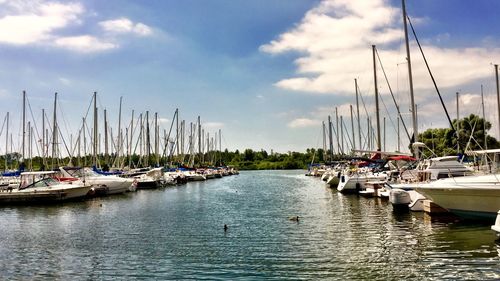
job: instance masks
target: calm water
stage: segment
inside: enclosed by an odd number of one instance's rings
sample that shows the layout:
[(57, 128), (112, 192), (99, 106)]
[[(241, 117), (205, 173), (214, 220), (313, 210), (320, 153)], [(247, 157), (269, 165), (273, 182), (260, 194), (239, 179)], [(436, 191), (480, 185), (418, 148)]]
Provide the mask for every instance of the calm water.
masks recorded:
[[(434, 221), (424, 214), (394, 214), (389, 202), (343, 195), (330, 190), (319, 179), (306, 177), (303, 171), (265, 172), (243, 172), (238, 176), (158, 190), (151, 190), (82, 202), (52, 206), (0, 208), (0, 280), (33, 279), (65, 280), (80, 279), (90, 280), (181, 279), (271, 280), (275, 279), (402, 280), (412, 278), (419, 280), (467, 279), (471, 280), (500, 279), (500, 248), (495, 242), (496, 236), (487, 225), (474, 225), (456, 222)], [(300, 215), (299, 223), (291, 221), (287, 217)], [(224, 233), (223, 224), (230, 226)]]

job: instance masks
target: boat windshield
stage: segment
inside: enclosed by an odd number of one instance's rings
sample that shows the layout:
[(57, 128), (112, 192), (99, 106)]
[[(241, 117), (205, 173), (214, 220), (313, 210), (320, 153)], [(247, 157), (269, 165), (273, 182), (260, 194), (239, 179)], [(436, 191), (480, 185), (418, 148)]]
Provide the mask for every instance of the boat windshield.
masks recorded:
[(32, 187), (46, 187), (56, 185), (60, 183), (54, 179), (53, 178), (47, 177), (35, 182), (27, 187), (27, 188)]

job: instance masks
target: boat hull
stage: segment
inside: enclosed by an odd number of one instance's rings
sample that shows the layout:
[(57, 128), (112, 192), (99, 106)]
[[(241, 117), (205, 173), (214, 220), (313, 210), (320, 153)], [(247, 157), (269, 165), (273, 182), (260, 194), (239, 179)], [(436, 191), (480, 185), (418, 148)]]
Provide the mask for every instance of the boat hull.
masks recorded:
[(422, 193), (438, 205), (457, 215), (466, 218), (473, 218), (492, 219), (496, 218), (497, 213), (500, 209), (500, 185), (484, 184), (470, 185), (465, 185), (445, 187), (428, 186), (417, 188), (417, 191)]

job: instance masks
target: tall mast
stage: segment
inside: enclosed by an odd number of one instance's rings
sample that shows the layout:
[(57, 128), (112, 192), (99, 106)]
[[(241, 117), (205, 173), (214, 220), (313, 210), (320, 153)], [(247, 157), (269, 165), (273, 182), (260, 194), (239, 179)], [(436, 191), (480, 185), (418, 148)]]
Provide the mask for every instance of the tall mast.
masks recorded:
[(221, 156), (220, 163), (222, 163), (222, 150), (221, 135), (221, 129), (219, 129), (219, 150), (221, 155), (219, 156)]
[(45, 138), (45, 111), (46, 110), (42, 109), (42, 140), (41, 144), (42, 148), (42, 164), (46, 169), (45, 165), (46, 160), (46, 156), (45, 145), (46, 147)]
[(485, 112), (484, 99), (483, 90), (483, 86), (481, 83), (481, 96), (482, 112), (483, 124), (484, 142), (484, 149), (487, 150), (487, 140), (486, 125)]
[(149, 166), (150, 152), (150, 144), (151, 146), (150, 135), (149, 118), (149, 111), (146, 111), (146, 157), (145, 166)]
[(461, 153), (460, 152), (459, 132), (460, 131), (459, 116), (459, 92), (456, 92), (456, 101), (457, 119), (456, 129), (457, 147), (457, 154)]
[(333, 124), (332, 123), (331, 118), (332, 117), (328, 116), (329, 135), (329, 146), (330, 154), (329, 152), (330, 160), (330, 161), (333, 160), (333, 144), (332, 135), (333, 137), (332, 128)]
[[(418, 132), (417, 119), (415, 102), (414, 97), (414, 93), (412, 75), (411, 58), (410, 53), (408, 33), (407, 26), (407, 15), (405, 3), (405, 0), (402, 0), (403, 21), (404, 25), (405, 42), (407, 59), (408, 71), (409, 81), (410, 99), (412, 115), (412, 121), (414, 136), (414, 141), (417, 142), (418, 140)], [(418, 161), (419, 155), (418, 147), (414, 146), (414, 150), (415, 157)], [(500, 108), (500, 102), (499, 106)], [(499, 100), (500, 101), (500, 97)]]
[(177, 159), (179, 156), (179, 151), (180, 153), (179, 144), (179, 124), (178, 107), (176, 110), (176, 153)]
[(344, 125), (343, 121), (343, 117), (341, 114), (340, 119), (340, 128), (341, 134), (340, 132), (341, 148), (342, 153), (344, 156), (344, 140), (343, 131)]
[(498, 68), (498, 64), (496, 64), (494, 65), (495, 69), (496, 85), (497, 97), (498, 113), (499, 123), (499, 135), (500, 133), (500, 88), (499, 81)]
[[(338, 109), (339, 108), (335, 107), (336, 121), (336, 136), (337, 146), (337, 150), (338, 154), (341, 154), (340, 144), (339, 137), (339, 122), (338, 113)], [(332, 148), (332, 152), (333, 154), (333, 150)]]
[(94, 92), (93, 101), (94, 99), (94, 114), (93, 119), (94, 117), (93, 132), (93, 165), (97, 167), (98, 141), (98, 123), (97, 100), (96, 98), (97, 92)]
[(355, 86), (356, 98), (357, 116), (358, 134), (359, 144), (359, 148), (362, 149), (361, 131), (360, 120), (359, 103), (358, 95), (359, 97), (358, 88), (357, 80), (355, 77)]
[(22, 160), (24, 163), (25, 159), (25, 142), (26, 128), (25, 124), (26, 120), (26, 114), (25, 110), (26, 102), (26, 93), (27, 92), (23, 91), (23, 101), (22, 122)]
[(104, 109), (104, 154), (105, 164), (108, 164), (109, 156), (109, 150), (108, 143), (109, 145), (108, 138), (108, 124), (107, 115), (107, 111), (108, 110)]
[(155, 120), (154, 124), (155, 130), (155, 144), (154, 142), (155, 148), (155, 154), (156, 166), (159, 166), (159, 137), (158, 120), (158, 114), (159, 113), (155, 112)]
[(323, 156), (325, 160), (326, 158), (326, 130), (325, 123), (326, 122), (322, 121), (322, 125), (323, 141)]
[(400, 118), (398, 115), (397, 120), (397, 150), (398, 152), (402, 151), (400, 149)]
[(52, 147), (52, 163), (51, 165), (54, 170), (55, 167), (55, 162), (57, 147), (57, 130), (58, 132), (56, 115), (57, 109), (57, 91), (55, 94), (54, 102), (53, 121), (53, 128)]
[(7, 161), (7, 157), (9, 153), (9, 145), (8, 147), (9, 141), (9, 112), (7, 112), (6, 119), (6, 150), (5, 148), (6, 153), (5, 162), (5, 170), (9, 169), (7, 167), (8, 162)]
[(134, 123), (134, 110), (132, 110), (132, 115), (130, 129), (130, 139), (128, 151), (129, 161), (129, 168), (132, 168), (131, 164), (132, 154), (133, 135)]
[(353, 107), (351, 103), (350, 105), (350, 109), (351, 125), (351, 130), (353, 143), (352, 146), (353, 144), (353, 149), (356, 149), (356, 147), (355, 135), (354, 126), (353, 111)]
[(199, 158), (200, 164), (201, 166), (202, 158), (202, 154), (201, 141), (202, 137), (201, 126), (200, 116), (198, 116), (198, 146)]
[(376, 50), (376, 46), (372, 44), (373, 61), (374, 81), (375, 95), (376, 115), (377, 136), (377, 150), (381, 152), (381, 134), (380, 125), (379, 106), (379, 101), (378, 94), (379, 96), (378, 89), (377, 81), (376, 66), (376, 53), (375, 55)]
[(122, 142), (123, 142), (122, 137), (121, 120), (122, 116), (122, 101), (123, 97), (121, 95), (120, 99), (119, 108), (118, 130), (118, 142), (117, 140), (118, 146), (116, 155), (116, 159), (118, 159), (117, 163), (121, 163), (121, 161), (119, 161), (120, 157), (120, 155), (122, 152), (123, 145)]

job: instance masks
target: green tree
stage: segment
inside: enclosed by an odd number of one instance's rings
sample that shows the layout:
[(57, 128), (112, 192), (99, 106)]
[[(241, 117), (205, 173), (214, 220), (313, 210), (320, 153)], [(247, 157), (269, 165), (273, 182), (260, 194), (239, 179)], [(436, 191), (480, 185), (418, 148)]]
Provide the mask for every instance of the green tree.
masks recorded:
[[(466, 150), (481, 150), (486, 148), (490, 149), (499, 148), (500, 146), (499, 142), (493, 137), (488, 135), (488, 132), (491, 128), (491, 123), (484, 119), (471, 113), (470, 115), (458, 120), (455, 118), (452, 122), (458, 133), (454, 132), (451, 128), (438, 128), (428, 129), (419, 135), (419, 140), (432, 150), (438, 156), (452, 155), (457, 154), (459, 148), (461, 154)], [(424, 156), (431, 156), (432, 153), (424, 150), (423, 152)], [(485, 133), (486, 135), (486, 139), (487, 147), (485, 144)]]

